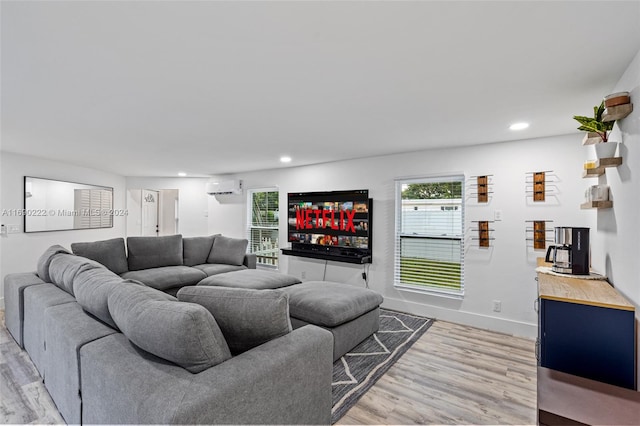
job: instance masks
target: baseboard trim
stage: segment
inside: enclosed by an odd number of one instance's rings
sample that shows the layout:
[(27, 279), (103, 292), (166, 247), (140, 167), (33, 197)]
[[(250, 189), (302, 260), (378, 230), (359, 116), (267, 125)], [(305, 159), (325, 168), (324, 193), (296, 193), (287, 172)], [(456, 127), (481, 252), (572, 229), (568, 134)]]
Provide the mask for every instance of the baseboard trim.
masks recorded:
[(515, 336), (531, 339), (536, 339), (538, 332), (537, 324), (528, 323), (463, 311), (455, 310), (398, 299), (386, 297), (381, 307), (417, 315), (420, 315), (441, 320), (475, 327), (488, 330), (509, 334)]

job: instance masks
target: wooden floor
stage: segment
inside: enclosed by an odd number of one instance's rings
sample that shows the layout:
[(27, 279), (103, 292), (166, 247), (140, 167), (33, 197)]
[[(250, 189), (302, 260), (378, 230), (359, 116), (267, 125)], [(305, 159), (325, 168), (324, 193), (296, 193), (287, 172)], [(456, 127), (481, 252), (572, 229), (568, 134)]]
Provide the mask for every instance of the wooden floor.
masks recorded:
[(533, 341), (436, 320), (433, 325), (346, 414), (338, 423), (340, 425), (365, 424), (536, 424), (536, 363)]
[[(364, 424), (534, 424), (536, 420), (536, 366), (533, 341), (444, 322), (437, 321), (337, 424)], [(54, 424), (63, 422), (26, 352), (20, 349), (4, 327), (4, 312), (0, 311), (0, 415), (0, 423), (19, 424)]]

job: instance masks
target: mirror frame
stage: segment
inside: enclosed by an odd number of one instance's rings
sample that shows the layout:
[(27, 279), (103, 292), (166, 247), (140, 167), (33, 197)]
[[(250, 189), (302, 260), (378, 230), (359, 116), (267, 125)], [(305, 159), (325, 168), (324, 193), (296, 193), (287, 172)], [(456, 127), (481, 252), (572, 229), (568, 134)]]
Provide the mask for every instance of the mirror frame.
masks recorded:
[[(114, 188), (110, 187), (83, 183), (31, 176), (24, 176), (23, 183), (23, 229), (25, 233), (49, 232), (73, 230), (96, 229), (113, 228), (113, 215)], [(102, 191), (100, 197), (105, 192), (108, 196), (108, 207), (101, 206), (77, 207), (75, 198), (72, 206), (57, 207), (46, 205), (41, 208), (27, 207), (28, 199), (32, 196), (31, 192), (34, 181), (32, 180), (55, 182), (79, 186), (76, 188), (70, 188), (76, 191), (81, 189)], [(37, 227), (34, 223), (35, 220), (39, 220), (48, 217), (69, 217), (73, 218), (72, 226), (48, 225)], [(106, 221), (102, 219), (105, 215), (109, 217)], [(82, 221), (82, 225), (78, 224)], [(76, 194), (74, 191), (74, 198)]]

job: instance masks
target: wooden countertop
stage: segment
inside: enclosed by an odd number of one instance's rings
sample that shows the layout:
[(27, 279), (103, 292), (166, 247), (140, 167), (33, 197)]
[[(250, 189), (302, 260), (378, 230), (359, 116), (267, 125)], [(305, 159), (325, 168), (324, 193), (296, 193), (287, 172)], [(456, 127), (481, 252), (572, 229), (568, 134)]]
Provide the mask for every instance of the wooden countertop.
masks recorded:
[(572, 277), (566, 277), (542, 273), (538, 272), (538, 288), (540, 298), (544, 299), (562, 301), (595, 306), (625, 310), (634, 311), (636, 307), (623, 296), (605, 280), (589, 280)]

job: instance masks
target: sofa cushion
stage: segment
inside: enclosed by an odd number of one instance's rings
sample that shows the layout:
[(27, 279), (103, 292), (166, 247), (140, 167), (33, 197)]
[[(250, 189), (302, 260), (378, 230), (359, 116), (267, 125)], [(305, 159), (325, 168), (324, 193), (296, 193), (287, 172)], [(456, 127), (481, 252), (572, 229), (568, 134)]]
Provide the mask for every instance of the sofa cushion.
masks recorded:
[(125, 247), (125, 243), (123, 238), (116, 238), (112, 239), (92, 242), (71, 243), (71, 247), (73, 254), (91, 259), (103, 265), (116, 274), (120, 274), (128, 270), (128, 265)]
[[(45, 284), (30, 286), (24, 289), (24, 318), (23, 331), (24, 347), (34, 363), (34, 364), (44, 379), (46, 375), (45, 368), (45, 360), (47, 356), (45, 350), (46, 340), (44, 323), (46, 318), (46, 312), (49, 307), (66, 304), (71, 304), (75, 303), (74, 297), (50, 282)], [(4, 395), (4, 385), (0, 385), (0, 395)], [(4, 346), (2, 355), (4, 356)]]
[(129, 271), (122, 274), (122, 278), (136, 280), (141, 282), (150, 287), (162, 290), (174, 287), (179, 287), (189, 285), (194, 285), (207, 276), (202, 270), (186, 266), (168, 266), (135, 271)]
[(231, 357), (228, 346), (213, 316), (201, 305), (163, 300), (147, 287), (130, 285), (117, 287), (109, 296), (108, 303), (111, 314), (123, 334), (133, 343), (148, 352), (179, 365), (193, 373), (197, 373), (223, 362)]
[(14, 338), (20, 347), (23, 348), (24, 302), (24, 291), (27, 287), (46, 284), (43, 280), (38, 277), (34, 271), (27, 273), (13, 273), (7, 274), (4, 278), (4, 293), (5, 319), (4, 317), (5, 326)]
[[(105, 268), (102, 267), (94, 269), (83, 269), (76, 275), (73, 286), (76, 299), (85, 311), (93, 315), (112, 327), (117, 328), (108, 308), (108, 297), (113, 290), (124, 285), (133, 285), (144, 287), (144, 285), (139, 282), (131, 280), (125, 280)], [(178, 300), (173, 297), (155, 289), (149, 288), (149, 293), (153, 292), (159, 298), (164, 298), (164, 300)]]
[(37, 262), (37, 273), (40, 278), (41, 279), (46, 282), (50, 282), (49, 270), (49, 266), (52, 258), (56, 255), (60, 253), (70, 254), (68, 250), (63, 247), (59, 245), (53, 245), (46, 250), (40, 257)]
[(194, 286), (182, 288), (178, 293), (178, 300), (200, 304), (213, 314), (228, 344), (232, 354), (236, 355), (273, 339), (289, 333), (292, 329), (289, 317), (289, 304), (288, 295), (278, 290), (258, 290), (227, 288), (222, 287)]
[(77, 301), (85, 311), (93, 315), (113, 328), (117, 327), (109, 312), (107, 301), (109, 295), (113, 289), (121, 285), (123, 281), (119, 276), (110, 271), (105, 268), (96, 268), (94, 269), (83, 269), (76, 275), (73, 285), (74, 294)]
[(218, 274), (206, 278), (198, 283), (198, 285), (220, 286), (237, 288), (258, 289), (275, 289), (301, 283), (299, 279), (293, 276), (272, 271), (253, 269), (242, 270)]
[(61, 253), (52, 258), (49, 267), (49, 271), (50, 281), (68, 293), (74, 296), (73, 285), (74, 278), (79, 272), (85, 269), (92, 269), (99, 268), (104, 269), (104, 266), (95, 261), (82, 257), (70, 254)]
[(290, 313), (292, 317), (297, 318), (312, 324), (328, 327), (334, 327), (356, 318), (378, 307), (383, 301), (383, 297), (378, 293), (371, 290), (340, 283), (321, 281), (310, 281), (288, 287), (282, 289), (290, 296)]
[(213, 244), (214, 238), (213, 234), (212, 236), (183, 238), (183, 264), (187, 266), (193, 266), (206, 263)]
[(194, 267), (204, 272), (206, 276), (210, 276), (234, 271), (238, 271), (243, 270), (248, 268), (243, 265), (237, 266), (239, 265), (215, 264), (203, 264), (201, 265), (195, 265)]
[(248, 239), (240, 239), (227, 237), (220, 235), (215, 237), (212, 248), (206, 263), (213, 264), (243, 265), (244, 257), (248, 243)]
[(178, 234), (176, 235), (157, 237), (127, 237), (128, 259), (128, 269), (131, 271), (168, 266), (175, 266), (183, 264), (183, 254), (182, 235)]
[(80, 378), (80, 349), (85, 345), (112, 334), (119, 334), (112, 328), (95, 319), (84, 311), (78, 303), (69, 303), (48, 308), (45, 315), (44, 330), (46, 341), (46, 356), (44, 362), (44, 368), (46, 372), (46, 388), (67, 425), (81, 425), (81, 401), (82, 384)]

